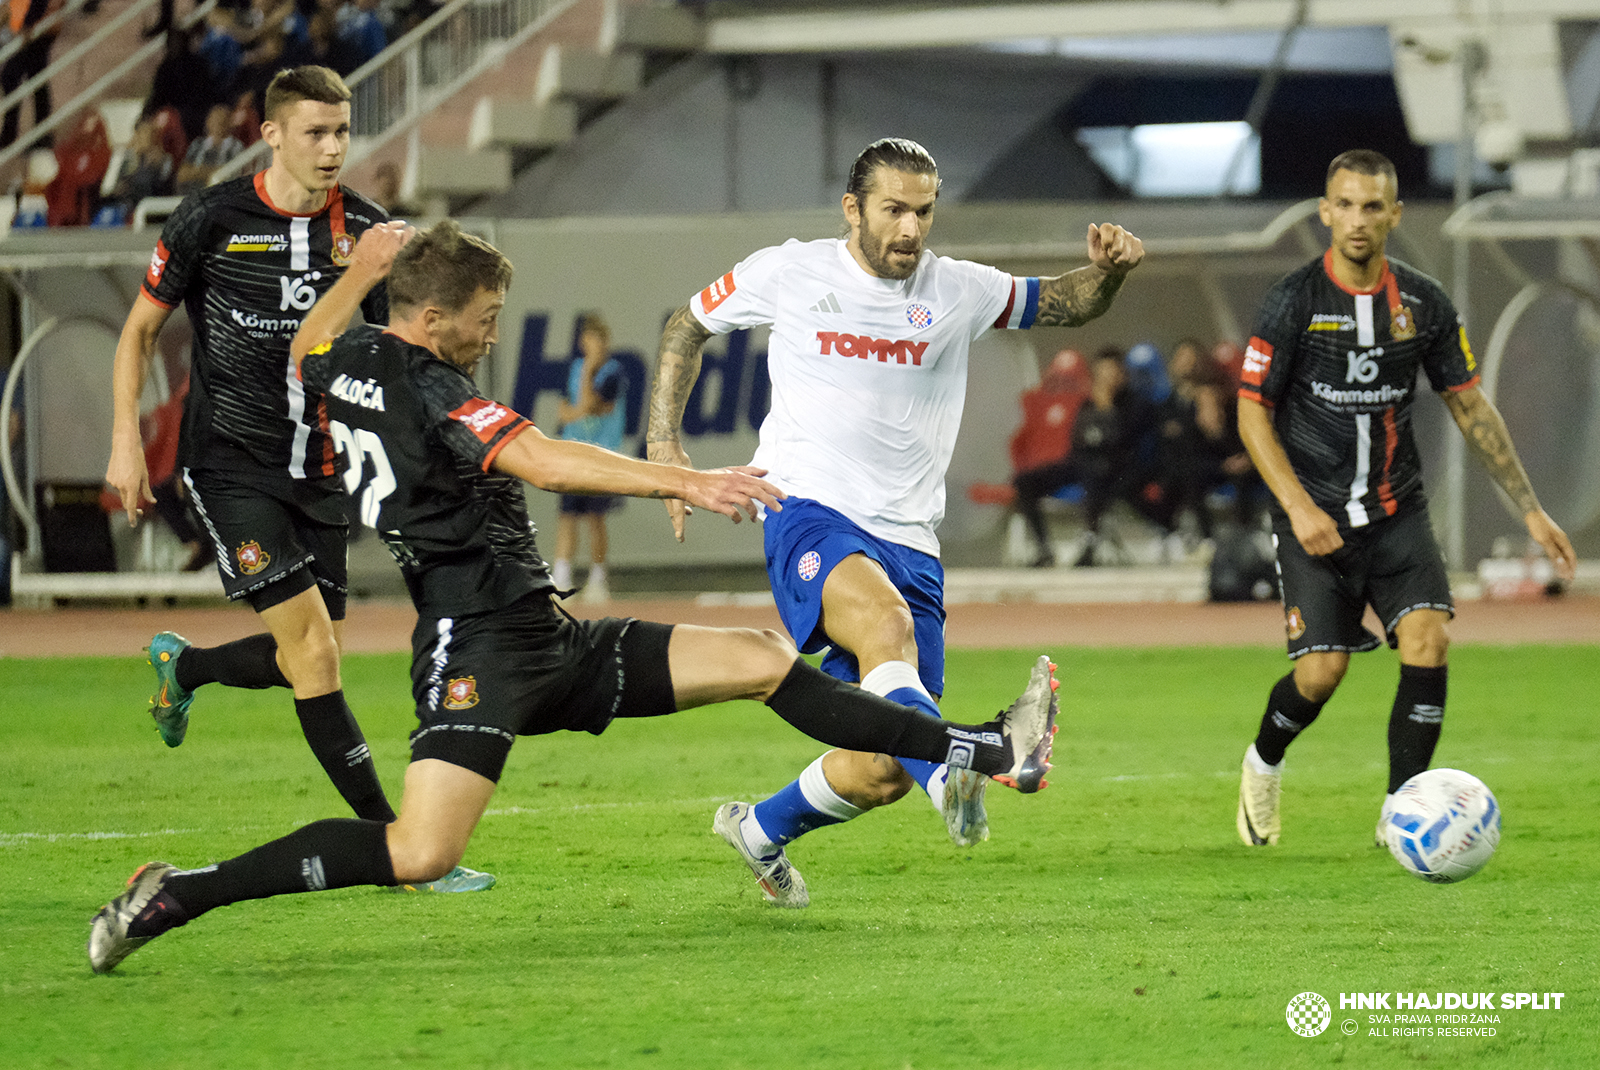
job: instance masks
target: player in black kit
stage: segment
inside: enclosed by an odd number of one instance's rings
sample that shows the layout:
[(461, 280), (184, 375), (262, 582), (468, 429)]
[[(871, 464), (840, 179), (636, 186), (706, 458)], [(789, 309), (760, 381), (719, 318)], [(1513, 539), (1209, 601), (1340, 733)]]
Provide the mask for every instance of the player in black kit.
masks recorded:
[[(1360, 623), (1370, 603), (1399, 655), (1400, 679), (1389, 723), (1389, 794), (1429, 765), (1440, 731), (1446, 698), (1447, 622), (1454, 614), (1445, 565), (1430, 526), (1410, 413), (1421, 370), (1443, 399), (1471, 449), (1506, 495), (1563, 577), (1571, 579), (1576, 555), (1566, 535), (1541, 508), (1498, 411), (1479, 389), (1476, 366), (1457, 312), (1438, 282), (1383, 254), (1387, 235), (1401, 219), (1394, 165), (1379, 153), (1356, 149), (1332, 160), (1319, 211), (1332, 236), (1327, 254), (1281, 280), (1269, 292), (1248, 351), (1239, 398), (1238, 428), (1252, 459), (1277, 500), (1272, 523), (1293, 670), (1273, 686), (1257, 737), (1244, 756), (1237, 827), (1245, 845), (1277, 844), (1282, 759), (1288, 744), (1316, 718), (1345, 675), (1351, 652), (1374, 649), (1381, 642)], [(1380, 845), (1388, 799), (1378, 819)]]
[[(280, 72), (268, 87), (262, 135), (274, 151), (267, 170), (207, 188), (187, 197), (167, 221), (119, 342), (115, 358), (113, 445), (106, 480), (119, 492), (131, 525), (152, 497), (138, 430), (140, 396), (158, 336), (173, 308), (183, 302), (194, 331), (189, 393), (185, 403), (179, 461), (191, 501), (211, 535), (226, 595), (249, 602), (269, 632), (205, 650), (170, 631), (155, 635), (147, 653), (158, 677), (150, 708), (164, 742), (175, 748), (184, 740), (195, 689), (211, 681), (244, 688), (291, 687), (305, 738), (337, 789), (359, 816), (377, 821), (393, 818), (363, 736), (343, 696), (338, 660), (346, 605), (346, 515), (333, 449), (319, 400), (302, 390), (288, 348), (304, 314), (342, 273), (362, 232), (388, 218), (376, 204), (337, 183), (350, 137), (350, 91), (336, 73), (324, 67), (306, 66)], [(464, 891), (485, 889), (494, 878), (464, 870), (432, 890)], [(387, 299), (381, 286), (366, 297), (360, 310), (369, 323), (387, 321)]]
[[(391, 822), (351, 819), (321, 820), (227, 862), (188, 872), (149, 862), (93, 921), (88, 953), (95, 972), (107, 972), (141, 944), (220, 905), (292, 892), (431, 879), (455, 866), (487, 805), (516, 736), (567, 730), (601, 733), (617, 717), (649, 717), (731, 699), (760, 700), (797, 728), (830, 745), (964, 766), (1036, 790), (1044, 773), (1056, 709), (1052, 664), (1041, 656), (1021, 697), (995, 720), (979, 725), (954, 724), (835, 680), (800, 659), (794, 647), (776, 631), (675, 626), (625, 619), (577, 622), (560, 611), (525, 508), (522, 480), (549, 491), (678, 499), (734, 519), (780, 508), (782, 493), (749, 467), (703, 471), (636, 460), (581, 442), (549, 439), (514, 411), (481, 395), (471, 374), (494, 341), (512, 265), (494, 248), (445, 221), (406, 243), (411, 228), (385, 223), (362, 238), (349, 271), (309, 314), (292, 344), (308, 392), (324, 392), (334, 439), (346, 462), (345, 486), (398, 560), (418, 611), (412, 674), (418, 721), (400, 816)], [(390, 327), (357, 326), (339, 333), (368, 289), (389, 271)]]

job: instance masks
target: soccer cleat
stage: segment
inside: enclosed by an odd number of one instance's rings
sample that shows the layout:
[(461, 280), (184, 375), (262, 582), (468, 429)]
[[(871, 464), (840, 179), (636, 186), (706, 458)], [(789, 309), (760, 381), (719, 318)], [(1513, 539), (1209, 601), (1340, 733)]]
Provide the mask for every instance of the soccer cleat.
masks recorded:
[(1013, 756), (1013, 765), (1006, 771), (992, 778), (1023, 793), (1035, 793), (1048, 785), (1043, 776), (1050, 770), (1058, 707), (1056, 692), (1060, 685), (1054, 676), (1055, 665), (1047, 655), (1040, 655), (1032, 670), (1029, 683), (1022, 694), (999, 718), (1006, 743)]
[(712, 829), (737, 851), (755, 876), (766, 900), (780, 908), (803, 908), (809, 906), (809, 897), (805, 882), (798, 870), (789, 862), (784, 851), (780, 847), (774, 856), (763, 857), (754, 854), (747, 845), (740, 828), (741, 822), (750, 809), (749, 804), (737, 801), (724, 804), (716, 812)]
[(1381, 807), (1380, 813), (1375, 832), (1374, 845), (1379, 848), (1388, 849), (1386, 830), (1389, 825), (1392, 814), (1394, 794), (1387, 794)]
[(987, 840), (990, 835), (984, 803), (984, 795), (989, 778), (972, 770), (949, 767), (947, 773), (941, 798), (940, 810), (945, 820), (951, 840), (959, 847), (970, 847)]
[(1281, 773), (1258, 773), (1250, 760), (1250, 753), (1247, 749), (1242, 768), (1239, 806), (1237, 816), (1237, 829), (1242, 842), (1248, 846), (1276, 845), (1279, 841), (1280, 828), (1279, 801), (1282, 780)]
[(167, 875), (175, 871), (175, 866), (156, 861), (141, 866), (128, 880), (126, 890), (100, 910), (92, 921), (87, 950), (93, 972), (97, 974), (108, 973), (125, 958), (154, 937), (129, 937), (128, 928), (160, 891)]
[(148, 661), (156, 670), (158, 688), (151, 699), (150, 711), (163, 742), (169, 747), (178, 747), (184, 740), (189, 720), (188, 713), (193, 700), (193, 693), (181, 687), (176, 680), (175, 666), (180, 655), (191, 646), (189, 641), (174, 632), (166, 631), (156, 634), (145, 651)]
[(495, 885), (496, 879), (493, 875), (457, 865), (446, 875), (434, 881), (410, 884), (404, 883), (392, 886), (390, 890), (400, 892), (462, 893), (488, 890)]

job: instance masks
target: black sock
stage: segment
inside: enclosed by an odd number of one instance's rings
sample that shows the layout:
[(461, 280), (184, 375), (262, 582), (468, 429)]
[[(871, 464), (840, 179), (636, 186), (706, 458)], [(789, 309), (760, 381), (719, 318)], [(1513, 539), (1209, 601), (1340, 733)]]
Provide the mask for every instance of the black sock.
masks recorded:
[(130, 937), (156, 936), (222, 905), (277, 895), (363, 885), (392, 885), (396, 884), (383, 822), (326, 818), (229, 860), (197, 870), (176, 873), (166, 878), (161, 892), (129, 927)]
[(345, 701), (342, 690), (308, 699), (295, 698), (295, 706), (305, 738), (335, 787), (360, 818), (372, 821), (389, 822), (395, 819), (394, 812), (388, 803), (376, 773), (373, 761), (361, 730)]
[(270, 633), (262, 633), (211, 648), (188, 647), (178, 658), (174, 668), (174, 675), (180, 687), (191, 691), (200, 686), (214, 682), (239, 688), (256, 689), (291, 686), (276, 663), (277, 642)]
[(904, 706), (829, 676), (798, 658), (787, 676), (766, 703), (786, 721), (813, 738), (838, 748), (958, 765), (989, 774), (1007, 771), (1011, 764), (997, 724), (969, 725), (942, 720), (915, 708)]
[(1388, 730), (1390, 769), (1388, 792), (1393, 793), (1407, 780), (1428, 768), (1441, 731), (1447, 692), (1447, 666), (1427, 667), (1401, 664), (1400, 677)]
[(1271, 692), (1255, 743), (1258, 756), (1268, 765), (1275, 765), (1282, 761), (1288, 744), (1316, 719), (1325, 703), (1312, 701), (1302, 696), (1294, 682), (1292, 671), (1277, 682)]

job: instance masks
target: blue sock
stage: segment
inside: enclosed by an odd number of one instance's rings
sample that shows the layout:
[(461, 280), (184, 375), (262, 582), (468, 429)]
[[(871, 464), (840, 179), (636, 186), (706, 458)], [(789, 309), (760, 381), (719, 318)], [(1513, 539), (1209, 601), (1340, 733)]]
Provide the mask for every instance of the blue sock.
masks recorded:
[[(827, 783), (821, 768), (822, 758), (818, 757), (800, 776), (773, 796), (753, 807), (752, 814), (769, 844), (780, 847), (814, 829), (849, 820), (864, 812), (837, 795)], [(764, 854), (754, 836), (747, 830), (745, 836), (747, 844), (759, 854)]]
[[(897, 661), (882, 663), (866, 675), (860, 683), (863, 688), (897, 703), (921, 710), (936, 718), (941, 718), (939, 707), (924, 687), (916, 670), (909, 662)], [(940, 768), (940, 764), (916, 759), (899, 758), (899, 763), (924, 791), (928, 790), (928, 780)]]

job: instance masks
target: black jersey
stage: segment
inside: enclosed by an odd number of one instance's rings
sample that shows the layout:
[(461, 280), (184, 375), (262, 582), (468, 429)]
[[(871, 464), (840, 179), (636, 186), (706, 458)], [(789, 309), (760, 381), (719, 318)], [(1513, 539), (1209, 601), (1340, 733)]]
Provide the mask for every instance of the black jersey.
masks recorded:
[(465, 370), (374, 326), (357, 326), (309, 354), (300, 365), (307, 393), (322, 394), (335, 447), (343, 456), (345, 485), (361, 522), (376, 529), (400, 565), (420, 616), (452, 617), (502, 608), (533, 592), (554, 592), (547, 568), (538, 552), (520, 478), (490, 470), (493, 459), (514, 436), (533, 425), (514, 411), (483, 396)]
[(1268, 293), (1247, 353), (1239, 396), (1271, 407), (1273, 423), (1297, 476), (1314, 501), (1347, 530), (1426, 504), (1411, 416), (1421, 368), (1434, 391), (1461, 390), (1480, 380), (1458, 313), (1438, 282), (1397, 260), (1388, 259), (1377, 287), (1363, 294), (1346, 289), (1333, 278), (1330, 252), (1280, 280)]
[[(180, 463), (186, 467), (257, 471), (269, 478), (296, 479), (329, 477), (335, 473), (333, 452), (317, 402), (303, 394), (288, 347), (306, 311), (339, 278), (361, 232), (389, 217), (376, 204), (340, 186), (330, 190), (325, 208), (308, 216), (286, 212), (271, 204), (262, 173), (213, 185), (186, 197), (165, 224), (142, 286), (145, 296), (166, 309), (184, 302), (194, 333), (190, 386), (180, 438)], [(361, 309), (368, 322), (387, 322), (387, 290), (380, 285), (365, 300)]]

